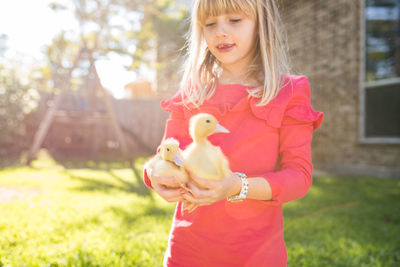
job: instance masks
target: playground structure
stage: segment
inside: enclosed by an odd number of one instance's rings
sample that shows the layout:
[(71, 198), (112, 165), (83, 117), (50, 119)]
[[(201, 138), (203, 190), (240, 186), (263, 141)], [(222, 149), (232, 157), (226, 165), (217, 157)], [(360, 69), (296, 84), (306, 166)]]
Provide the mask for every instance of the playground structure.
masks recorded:
[[(78, 54), (73, 65), (61, 79), (55, 79), (55, 87), (60, 89), (58, 94), (52, 97), (45, 97), (44, 102), (48, 107), (41, 120), (28, 156), (28, 164), (34, 159), (39, 149), (45, 145), (53, 152), (69, 157), (90, 159), (125, 160), (132, 161), (135, 157), (152, 154), (155, 150), (155, 145), (161, 138), (157, 125), (162, 125), (166, 117), (159, 113), (150, 110), (159, 107), (158, 101), (127, 101), (114, 99), (102, 86), (95, 67), (95, 61), (92, 51), (83, 45)], [(79, 88), (73, 91), (71, 81), (76, 75), (80, 76)]]

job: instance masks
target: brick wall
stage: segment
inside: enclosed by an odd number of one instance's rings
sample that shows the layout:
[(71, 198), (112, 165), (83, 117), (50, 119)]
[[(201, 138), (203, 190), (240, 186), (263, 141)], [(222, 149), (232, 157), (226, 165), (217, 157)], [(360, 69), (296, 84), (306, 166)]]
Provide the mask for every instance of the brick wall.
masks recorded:
[(383, 145), (361, 144), (359, 140), (359, 116), (360, 68), (362, 68), (360, 58), (360, 41), (361, 27), (360, 22), (361, 0), (338, 0), (334, 1), (318, 0), (297, 0), (295, 1), (281, 1), (281, 7), (282, 17), (287, 31), (290, 51), (290, 58), (294, 69), (294, 73), (306, 75), (309, 79), (312, 93), (312, 103), (314, 108), (325, 113), (325, 118), (321, 128), (316, 131), (313, 140), (313, 160), (316, 169), (340, 174), (353, 175), (369, 175), (383, 177), (400, 177), (400, 145)]

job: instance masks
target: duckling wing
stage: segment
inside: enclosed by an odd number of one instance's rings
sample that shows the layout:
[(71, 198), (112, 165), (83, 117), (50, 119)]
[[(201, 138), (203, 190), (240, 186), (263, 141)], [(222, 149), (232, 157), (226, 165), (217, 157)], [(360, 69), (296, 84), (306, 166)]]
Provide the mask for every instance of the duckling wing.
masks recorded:
[(214, 160), (215, 153), (210, 153), (210, 148), (204, 144), (198, 145), (191, 144), (183, 151), (184, 161), (184, 165), (185, 169), (192, 173), (196, 176), (200, 178), (207, 179), (216, 179), (218, 176), (218, 169), (215, 167)]
[(177, 179), (182, 183), (186, 183), (189, 179), (188, 175), (184, 169), (184, 168), (177, 166), (173, 163), (168, 161), (163, 160), (161, 156), (157, 154), (147, 162), (146, 161), (145, 166), (146, 170), (148, 168), (152, 169), (152, 175), (159, 176), (171, 177), (175, 177)]
[(160, 160), (154, 163), (153, 171), (154, 175), (159, 176), (166, 176), (170, 177), (174, 175), (171, 175), (175, 173), (180, 170), (179, 169), (176, 165), (168, 161), (162, 160)]
[(222, 150), (218, 147), (220, 155), (219, 158), (219, 169), (221, 177), (221, 179), (225, 177), (229, 174), (231, 173), (230, 167), (229, 166), (229, 162), (225, 155), (223, 154)]
[(196, 175), (197, 177), (205, 179), (218, 180), (225, 178), (226, 169), (230, 169), (227, 161), (220, 148), (211, 144), (204, 144), (201, 146), (196, 146), (188, 147), (184, 152), (185, 164), (185, 168), (190, 172)]
[(158, 154), (155, 155), (148, 161), (144, 164), (144, 168), (146, 169), (149, 168), (153, 169), (155, 164), (159, 161), (162, 160), (161, 156)]

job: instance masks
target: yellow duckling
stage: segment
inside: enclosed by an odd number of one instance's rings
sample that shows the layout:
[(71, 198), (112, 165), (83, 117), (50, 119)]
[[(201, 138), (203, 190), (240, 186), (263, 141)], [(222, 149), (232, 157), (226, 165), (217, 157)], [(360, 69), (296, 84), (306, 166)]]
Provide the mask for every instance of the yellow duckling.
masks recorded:
[(155, 155), (146, 165), (145, 168), (149, 168), (152, 169), (152, 175), (156, 176), (175, 177), (178, 179), (181, 184), (185, 184), (189, 179), (188, 175), (184, 169), (183, 166), (182, 152), (179, 147), (179, 142), (173, 138), (169, 138), (164, 140), (160, 146), (160, 152)]
[(184, 165), (185, 169), (199, 178), (217, 180), (221, 180), (230, 173), (229, 165), (228, 161), (220, 148), (220, 147), (212, 145), (207, 139), (209, 135), (220, 132), (225, 133), (229, 133), (228, 130), (220, 125), (215, 117), (210, 114), (204, 113), (199, 113), (191, 118), (189, 124), (189, 133), (193, 140), (193, 142), (183, 151)]

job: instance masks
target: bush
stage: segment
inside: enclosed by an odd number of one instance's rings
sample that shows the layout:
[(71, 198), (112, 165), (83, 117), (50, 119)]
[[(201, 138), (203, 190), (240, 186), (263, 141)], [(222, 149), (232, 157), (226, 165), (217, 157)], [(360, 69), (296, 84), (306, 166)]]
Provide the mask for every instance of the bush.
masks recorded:
[(31, 135), (27, 135), (25, 117), (37, 107), (39, 96), (36, 90), (29, 86), (29, 80), (23, 81), (18, 77), (17, 71), (0, 65), (0, 123), (1, 127), (0, 136), (0, 162), (7, 162), (20, 156), (22, 151), (28, 148), (30, 143)]

